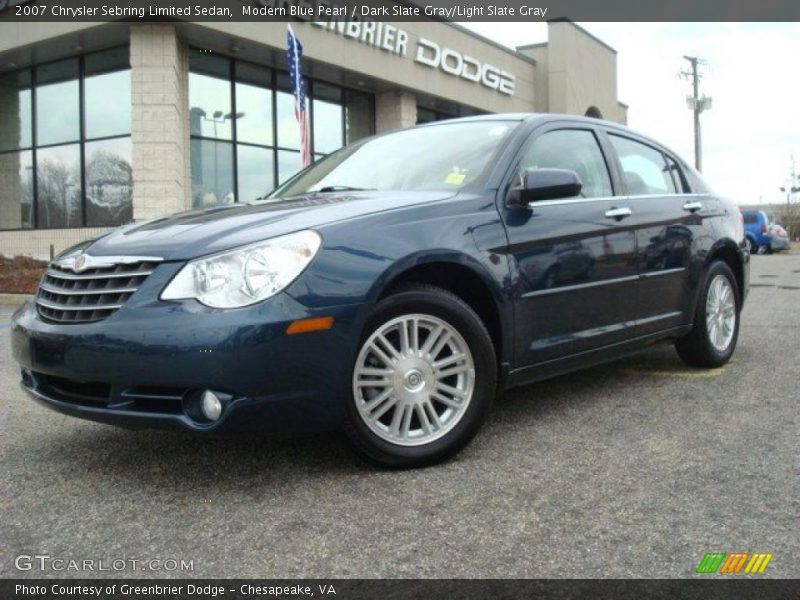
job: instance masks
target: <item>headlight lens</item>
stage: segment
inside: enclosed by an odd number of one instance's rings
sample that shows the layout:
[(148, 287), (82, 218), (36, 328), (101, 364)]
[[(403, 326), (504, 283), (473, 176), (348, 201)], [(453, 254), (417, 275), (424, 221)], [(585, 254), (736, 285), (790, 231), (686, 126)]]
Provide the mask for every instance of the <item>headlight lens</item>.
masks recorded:
[(212, 308), (237, 308), (257, 303), (276, 294), (285, 288), (297, 278), (312, 260), (321, 245), (321, 237), (314, 231), (306, 230), (189, 262), (168, 284), (160, 297), (165, 300), (195, 299)]

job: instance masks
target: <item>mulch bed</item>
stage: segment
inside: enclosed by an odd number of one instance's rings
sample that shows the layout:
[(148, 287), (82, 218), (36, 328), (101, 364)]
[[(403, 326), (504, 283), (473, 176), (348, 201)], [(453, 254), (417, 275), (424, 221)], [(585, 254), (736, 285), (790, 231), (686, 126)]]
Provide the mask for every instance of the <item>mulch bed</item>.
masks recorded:
[(11, 258), (0, 255), (0, 292), (7, 293), (34, 293), (44, 270), (47, 264), (46, 262), (23, 256), (19, 256)]

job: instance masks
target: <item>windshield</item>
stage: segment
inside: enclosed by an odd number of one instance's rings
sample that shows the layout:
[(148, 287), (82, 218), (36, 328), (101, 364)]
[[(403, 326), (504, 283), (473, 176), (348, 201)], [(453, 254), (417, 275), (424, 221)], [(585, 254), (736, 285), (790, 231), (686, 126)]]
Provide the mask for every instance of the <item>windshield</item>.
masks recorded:
[(293, 178), (270, 194), (269, 198), (292, 196), (312, 192), (328, 192), (354, 190), (453, 190), (462, 188), (478, 178), (504, 140), (518, 123), (502, 121), (474, 121), (444, 124), (404, 130), (373, 138), (342, 148)]

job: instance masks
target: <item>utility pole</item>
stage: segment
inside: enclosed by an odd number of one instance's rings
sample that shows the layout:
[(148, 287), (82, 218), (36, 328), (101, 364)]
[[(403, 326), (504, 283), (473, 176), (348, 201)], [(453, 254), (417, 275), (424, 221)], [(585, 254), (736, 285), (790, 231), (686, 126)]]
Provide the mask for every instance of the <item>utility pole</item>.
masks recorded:
[(687, 98), (687, 105), (693, 110), (694, 122), (695, 167), (698, 171), (702, 171), (702, 154), (701, 133), (700, 114), (705, 110), (711, 108), (711, 98), (699, 95), (699, 80), (701, 76), (699, 72), (699, 66), (705, 63), (703, 60), (693, 56), (683, 56), (691, 64), (691, 71), (684, 71), (680, 74), (687, 78), (691, 78), (693, 94)]
[(792, 203), (792, 199), (793, 195), (800, 192), (800, 176), (797, 175), (794, 153), (790, 157), (790, 173), (787, 185), (780, 187), (780, 191), (786, 193), (786, 207), (784, 217), (785, 227), (789, 233), (790, 239), (797, 239), (800, 228), (800, 224), (795, 214), (795, 208)]

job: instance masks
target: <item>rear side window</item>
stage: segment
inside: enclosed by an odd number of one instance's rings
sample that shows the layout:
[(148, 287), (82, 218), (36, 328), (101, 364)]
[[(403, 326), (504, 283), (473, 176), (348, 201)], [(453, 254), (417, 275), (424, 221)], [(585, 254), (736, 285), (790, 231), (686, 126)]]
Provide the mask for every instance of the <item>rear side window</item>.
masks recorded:
[(622, 167), (623, 177), (630, 195), (673, 194), (678, 191), (664, 156), (660, 151), (641, 143), (626, 138), (611, 134), (609, 137), (618, 155)]
[(690, 191), (686, 184), (680, 167), (677, 162), (668, 155), (663, 155), (665, 156), (668, 168), (673, 180), (675, 187), (679, 193), (685, 193)]
[(588, 130), (566, 129), (546, 132), (535, 139), (524, 153), (520, 166), (520, 176), (526, 169), (553, 168), (572, 170), (578, 175), (582, 184), (581, 196), (587, 198), (612, 196), (612, 186), (608, 169), (594, 133)]

